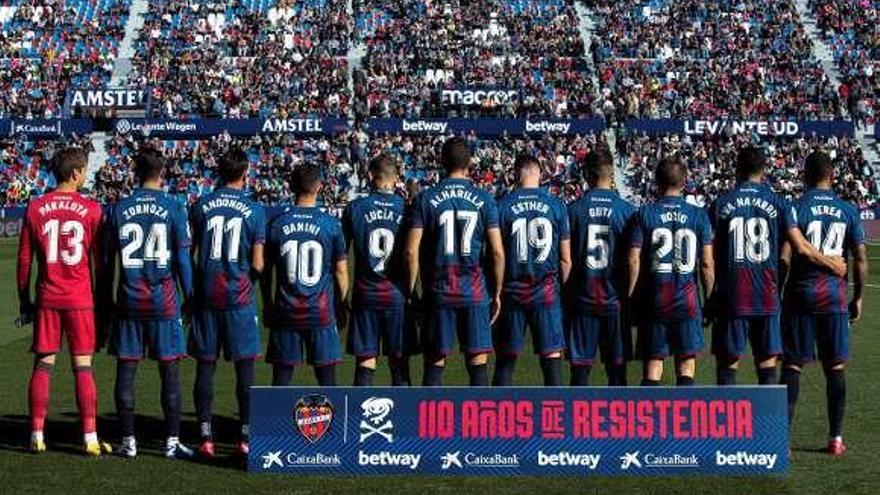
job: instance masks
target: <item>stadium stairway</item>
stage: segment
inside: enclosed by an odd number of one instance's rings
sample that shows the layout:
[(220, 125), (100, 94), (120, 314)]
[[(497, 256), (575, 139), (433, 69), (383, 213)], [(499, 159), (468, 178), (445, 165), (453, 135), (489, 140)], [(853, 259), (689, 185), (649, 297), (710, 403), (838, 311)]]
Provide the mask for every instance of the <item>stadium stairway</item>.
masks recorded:
[(125, 34), (120, 46), (118, 55), (116, 59), (111, 77), (111, 86), (124, 86), (132, 69), (131, 59), (135, 56), (135, 42), (144, 23), (144, 16), (147, 12), (148, 8), (148, 0), (133, 0), (125, 29)]
[[(367, 49), (362, 35), (358, 35), (354, 41), (350, 45), (349, 50), (346, 56), (347, 60), (348, 74), (347, 73), (350, 94), (355, 95), (354, 82), (354, 73), (362, 68), (362, 61), (366, 54)], [(355, 12), (353, 0), (347, 0), (347, 10), (349, 15), (355, 19)]]
[[(817, 25), (815, 17), (809, 7), (807, 0), (796, 0), (796, 10), (813, 44), (813, 55), (819, 61), (830, 80), (835, 87), (839, 87), (841, 80), (841, 74), (834, 60), (833, 55)], [(877, 145), (874, 135), (874, 125), (869, 125), (865, 127), (855, 129), (855, 136), (865, 159), (871, 164), (874, 171), (876, 177), (880, 168), (880, 156), (877, 151)]]
[(92, 134), (92, 144), (95, 150), (89, 154), (89, 159), (86, 174), (85, 190), (91, 190), (94, 184), (96, 175), (102, 166), (108, 161), (109, 157), (107, 153), (107, 144), (111, 137), (107, 132), (97, 132)]

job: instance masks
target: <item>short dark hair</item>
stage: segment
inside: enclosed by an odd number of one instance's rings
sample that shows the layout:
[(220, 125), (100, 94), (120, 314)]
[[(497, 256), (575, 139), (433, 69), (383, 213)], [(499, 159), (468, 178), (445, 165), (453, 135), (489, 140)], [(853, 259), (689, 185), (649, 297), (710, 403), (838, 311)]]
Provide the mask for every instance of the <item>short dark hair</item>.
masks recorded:
[(658, 163), (655, 170), (655, 180), (659, 189), (666, 189), (674, 187), (679, 187), (683, 186), (687, 175), (687, 169), (680, 157), (675, 155), (662, 158)]
[(297, 194), (314, 194), (319, 190), (322, 180), (322, 174), (319, 166), (311, 163), (307, 163), (299, 166), (294, 169), (291, 176), (291, 190)]
[(541, 166), (540, 161), (532, 155), (522, 154), (516, 157), (514, 164), (514, 170), (518, 173), (524, 168), (530, 167), (534, 167), (540, 170)]
[(75, 170), (86, 169), (88, 162), (88, 157), (86, 152), (83, 148), (73, 146), (62, 149), (56, 152), (51, 162), (51, 169), (57, 183), (63, 183), (69, 181), (73, 176)]
[(444, 142), (441, 153), (441, 161), (444, 169), (447, 173), (458, 170), (467, 169), (470, 165), (472, 156), (471, 151), (467, 143), (463, 138), (457, 137), (453, 137)]
[(375, 179), (386, 180), (396, 179), (398, 175), (398, 166), (396, 161), (391, 154), (383, 152), (376, 156), (369, 162), (368, 169)]
[(165, 161), (164, 157), (160, 151), (151, 147), (145, 147), (139, 151), (135, 159), (134, 173), (140, 183), (160, 177), (165, 167)]
[(589, 152), (584, 159), (582, 166), (582, 173), (587, 180), (592, 182), (600, 178), (612, 178), (614, 174), (614, 166), (613, 157), (610, 151), (604, 147), (597, 147)]
[(812, 187), (824, 180), (832, 178), (834, 171), (834, 166), (832, 160), (828, 154), (822, 151), (813, 151), (805, 158), (804, 173), (804, 181), (808, 187)]
[(248, 158), (246, 153), (241, 149), (237, 147), (233, 147), (228, 150), (220, 159), (218, 163), (218, 173), (221, 179), (225, 183), (229, 183), (234, 182), (240, 179), (246, 171), (248, 167)]
[(736, 173), (739, 178), (748, 178), (763, 173), (766, 167), (767, 161), (767, 157), (760, 148), (753, 146), (747, 146), (738, 151), (736, 162)]

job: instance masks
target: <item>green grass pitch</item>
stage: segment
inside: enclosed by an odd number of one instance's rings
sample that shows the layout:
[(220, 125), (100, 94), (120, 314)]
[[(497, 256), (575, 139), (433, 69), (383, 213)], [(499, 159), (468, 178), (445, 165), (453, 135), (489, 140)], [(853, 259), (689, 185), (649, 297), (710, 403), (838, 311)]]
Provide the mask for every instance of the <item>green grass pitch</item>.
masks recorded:
[[(880, 449), (880, 345), (880, 285), (868, 287), (865, 300), (865, 318), (852, 329), (852, 359), (848, 374), (848, 399), (845, 435), (850, 451), (837, 460), (818, 452), (826, 443), (824, 378), (817, 365), (807, 369), (802, 384), (801, 399), (792, 438), (793, 458), (789, 476), (774, 478), (691, 477), (673, 478), (509, 478), (376, 477), (352, 478), (251, 475), (222, 460), (212, 464), (166, 460), (158, 454), (161, 440), (161, 411), (158, 399), (158, 379), (155, 365), (146, 361), (139, 370), (136, 394), (141, 456), (133, 462), (113, 457), (90, 459), (79, 454), (80, 440), (68, 357), (61, 357), (55, 373), (47, 432), (48, 454), (33, 457), (24, 450), (30, 433), (27, 415), (27, 385), (32, 359), (28, 351), (31, 328), (18, 329), (12, 324), (18, 310), (14, 279), (16, 242), (0, 239), (0, 383), (0, 493), (303, 493), (506, 493), (703, 493), (794, 494), (835, 492), (845, 494), (880, 492)], [(112, 393), (114, 362), (102, 353), (94, 363), (99, 394), (99, 433), (116, 442)], [(232, 367), (221, 362), (216, 379), (216, 421), (220, 440), (231, 438), (235, 408)], [(186, 361), (183, 370), (184, 412), (183, 441), (193, 444), (197, 434), (191, 399), (194, 367), (192, 361)], [(519, 384), (540, 384), (540, 372), (534, 356), (523, 356), (515, 377)], [(446, 376), (447, 384), (466, 384), (462, 359), (452, 358)], [(709, 356), (699, 361), (697, 378), (703, 384), (714, 380), (713, 362)], [(270, 367), (261, 363), (257, 368), (257, 384), (269, 384)], [(310, 369), (298, 369), (295, 384), (314, 384)], [(351, 383), (352, 363), (349, 359), (340, 368), (340, 383)], [(754, 383), (750, 362), (743, 362), (740, 383)], [(376, 377), (377, 383), (387, 383), (388, 377), (384, 362)], [(880, 247), (870, 248), (873, 263), (880, 263)], [(600, 369), (593, 373), (593, 384), (603, 384), (604, 377)], [(414, 379), (420, 380), (420, 361), (413, 361)], [(630, 381), (637, 381), (638, 366), (630, 366)], [(230, 443), (220, 443), (221, 454), (231, 452)]]

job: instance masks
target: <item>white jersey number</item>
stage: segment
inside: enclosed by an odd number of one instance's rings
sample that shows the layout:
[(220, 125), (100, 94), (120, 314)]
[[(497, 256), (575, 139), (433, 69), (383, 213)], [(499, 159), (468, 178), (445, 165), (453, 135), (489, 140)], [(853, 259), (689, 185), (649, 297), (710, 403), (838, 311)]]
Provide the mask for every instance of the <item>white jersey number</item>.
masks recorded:
[[(62, 263), (69, 265), (76, 265), (80, 263), (83, 257), (84, 251), (83, 243), (85, 230), (83, 225), (79, 221), (73, 220), (66, 221), (62, 224), (58, 219), (53, 219), (46, 222), (43, 227), (42, 234), (48, 237), (46, 258), (48, 263), (57, 263), (59, 258), (59, 253)], [(61, 242), (64, 242), (64, 246), (60, 246)]]
[[(144, 243), (144, 230), (138, 223), (126, 223), (119, 229), (120, 237), (129, 241), (121, 250), (122, 264), (124, 268), (142, 268), (145, 261), (155, 261), (158, 267), (167, 267), (171, 258), (171, 253), (168, 247), (167, 225), (163, 223), (156, 223), (152, 225)], [(143, 246), (143, 257), (137, 257), (136, 253)]]

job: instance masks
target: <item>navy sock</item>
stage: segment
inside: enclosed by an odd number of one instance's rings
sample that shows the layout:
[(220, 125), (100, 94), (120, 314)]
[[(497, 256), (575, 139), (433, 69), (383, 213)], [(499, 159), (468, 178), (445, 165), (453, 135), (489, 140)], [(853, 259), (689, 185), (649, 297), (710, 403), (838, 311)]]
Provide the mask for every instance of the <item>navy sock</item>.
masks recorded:
[(499, 354), (496, 361), (494, 373), (492, 381), (492, 386), (508, 386), (512, 385), (512, 380), (517, 358), (517, 356), (508, 354), (503, 355)]
[(423, 386), (442, 386), (442, 379), (444, 368), (444, 366), (436, 366), (426, 361), (423, 378)]
[(319, 366), (314, 367), (314, 373), (319, 386), (334, 386), (337, 384), (336, 379), (336, 364), (329, 364), (331, 365)]
[(684, 375), (680, 376), (676, 376), (676, 385), (679, 386), (693, 386), (694, 384), (694, 378), (689, 376), (685, 376)]
[(658, 380), (652, 380), (647, 378), (643, 378), (641, 382), (641, 386), (646, 386), (655, 387), (660, 385), (660, 381)]
[(558, 386), (562, 385), (562, 358), (550, 358), (542, 357), (540, 360), (540, 364), (542, 371), (545, 386)]
[(179, 437), (181, 418), (181, 395), (179, 373), (179, 360), (159, 362), (159, 370), (161, 385), (161, 400), (163, 412), (165, 420), (166, 437)]
[(717, 385), (721, 386), (725, 386), (736, 385), (736, 378), (737, 370), (729, 367), (727, 363), (722, 363), (718, 365), (716, 371), (717, 381)]
[(589, 386), (589, 377), (592, 367), (589, 365), (571, 365), (571, 373), (570, 386)]
[(236, 382), (236, 394), (239, 410), (239, 418), (241, 423), (245, 424), (249, 424), (250, 408), (250, 388), (254, 382), (254, 362), (251, 358), (244, 360), (235, 361)]
[(624, 363), (613, 363), (605, 366), (609, 386), (627, 386), (626, 367)]
[(391, 380), (392, 386), (411, 386), (411, 379), (410, 375), (409, 362), (407, 357), (393, 357), (389, 359), (389, 365), (391, 373)]
[(115, 400), (117, 413), (120, 423), (120, 432), (121, 436), (132, 436), (135, 434), (134, 425), (134, 410), (135, 406), (134, 387), (135, 378), (138, 364), (137, 361), (132, 361), (118, 360), (116, 370), (115, 393)]
[[(199, 361), (196, 370), (196, 377), (194, 391), (194, 402), (198, 421), (203, 424), (210, 424), (212, 419), (213, 391), (213, 380), (216, 367), (216, 363), (212, 361)], [(202, 431), (203, 439), (210, 439), (211, 437), (208, 431)]]
[(488, 374), (488, 364), (472, 364), (468, 363), (466, 367), (469, 377), (469, 382), (470, 386), (485, 386), (489, 385)]
[(829, 430), (830, 437), (835, 437), (842, 436), (843, 424), (845, 410), (846, 388), (846, 383), (844, 370), (836, 370), (826, 369), (826, 392), (828, 412)]
[(295, 369), (295, 367), (283, 364), (277, 363), (273, 365), (272, 386), (288, 386), (292, 381)]
[(759, 385), (771, 385), (777, 383), (777, 370), (775, 366), (774, 367), (762, 368), (758, 368), (757, 372)]
[(354, 381), (354, 386), (372, 386), (375, 373), (374, 369), (363, 366), (357, 365), (356, 367)]
[(787, 389), (789, 426), (792, 427), (796, 405), (798, 400), (801, 372), (797, 370), (788, 367), (784, 367), (782, 373), (780, 384), (786, 385)]

